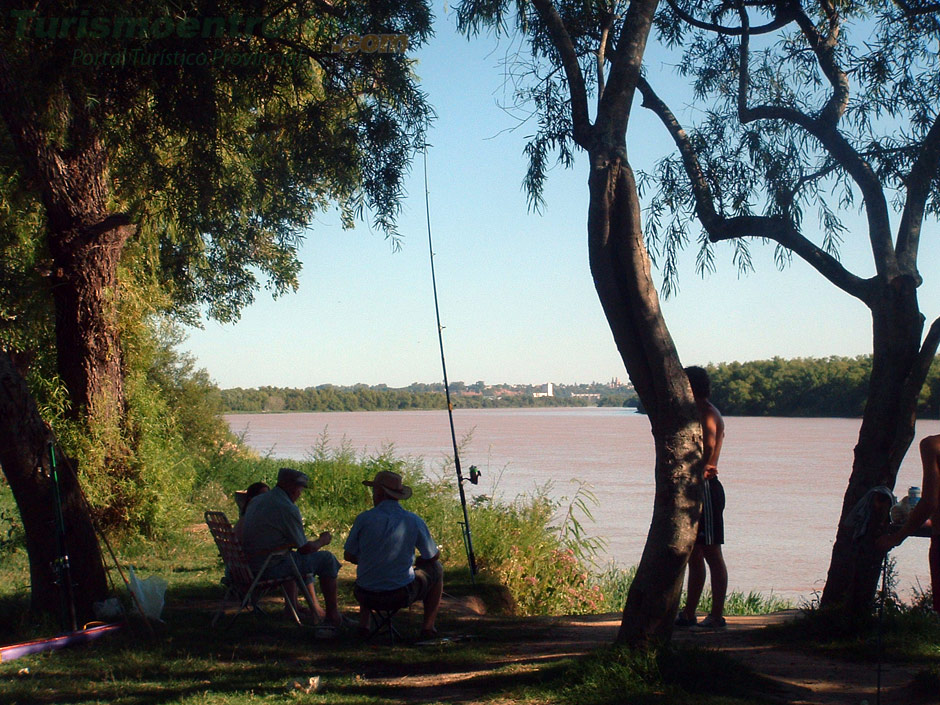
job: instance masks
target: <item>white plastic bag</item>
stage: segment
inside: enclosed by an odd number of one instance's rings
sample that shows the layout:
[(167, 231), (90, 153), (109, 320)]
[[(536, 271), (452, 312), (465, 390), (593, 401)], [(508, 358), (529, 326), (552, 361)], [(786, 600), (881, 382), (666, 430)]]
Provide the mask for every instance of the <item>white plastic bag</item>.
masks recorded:
[(136, 598), (135, 605), (135, 611), (141, 611), (149, 619), (159, 621), (164, 605), (164, 598), (167, 587), (167, 582), (158, 576), (152, 576), (143, 580), (138, 579), (132, 566), (129, 569), (129, 589)]

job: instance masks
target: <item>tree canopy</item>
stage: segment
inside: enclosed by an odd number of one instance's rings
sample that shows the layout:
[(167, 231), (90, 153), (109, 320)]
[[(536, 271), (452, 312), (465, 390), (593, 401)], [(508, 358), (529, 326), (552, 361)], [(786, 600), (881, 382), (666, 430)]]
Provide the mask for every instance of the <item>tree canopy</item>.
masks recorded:
[[(338, 203), (348, 224), (368, 212), (377, 228), (394, 237), (403, 179), (413, 151), (422, 145), (431, 111), (411, 71), (411, 61), (398, 45), (374, 52), (335, 50), (343, 37), (372, 35), (406, 38), (405, 46), (418, 47), (430, 34), (430, 10), (425, 2), (354, 3), (225, 1), (145, 4), (110, 0), (80, 12), (71, 2), (45, 3), (38, 12), (30, 1), (9, 3), (0, 43), (24, 106), (45, 128), (46, 147), (68, 149), (80, 140), (101, 139), (110, 174), (109, 184), (115, 207), (137, 226), (144, 269), (168, 287), (176, 312), (196, 321), (200, 307), (220, 321), (235, 318), (265, 280), (275, 294), (296, 287), (300, 264), (295, 255), (302, 235), (315, 213)], [(120, 20), (141, 22), (137, 30), (123, 29)], [(64, 26), (65, 18), (88, 21), (87, 25)], [(86, 27), (108, 21), (97, 34)]]

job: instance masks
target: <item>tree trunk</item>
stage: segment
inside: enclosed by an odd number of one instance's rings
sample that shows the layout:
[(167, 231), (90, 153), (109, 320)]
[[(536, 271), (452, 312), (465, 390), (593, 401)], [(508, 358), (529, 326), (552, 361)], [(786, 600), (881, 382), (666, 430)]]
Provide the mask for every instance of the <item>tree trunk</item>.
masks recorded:
[(55, 494), (49, 450), (51, 434), (44, 423), (22, 377), (5, 352), (0, 352), (0, 465), (10, 485), (23, 521), (29, 557), (31, 582), (31, 610), (38, 612), (46, 612), (63, 617), (63, 626), (72, 627), (71, 600), (74, 604), (74, 620), (81, 624), (94, 618), (92, 604), (107, 596), (107, 583), (95, 530), (82, 498), (77, 478), (62, 458), (58, 459), (58, 475), (64, 528), (64, 554), (71, 557), (66, 572), (58, 540)]
[[(69, 392), (72, 403), (70, 411), (74, 418), (86, 418), (90, 428), (111, 429), (119, 428), (125, 413), (122, 359), (118, 322), (118, 284), (117, 269), (122, 249), (132, 231), (123, 216), (86, 216), (81, 219), (91, 224), (74, 225), (71, 220), (59, 230), (52, 229), (58, 223), (50, 222), (49, 247), (54, 262), (53, 289), (58, 370)], [(90, 204), (89, 211), (94, 212), (94, 206)]]
[(652, 520), (645, 547), (625, 605), (617, 642), (636, 646), (669, 641), (678, 609), (685, 567), (695, 540), (701, 504), (701, 471), (702, 440), (698, 417), (689, 385), (661, 312), (641, 228), (639, 200), (633, 174), (626, 161), (604, 152), (593, 154), (590, 182), (589, 247), (591, 266), (596, 288), (621, 356), (650, 419), (655, 448), (655, 494)]
[(884, 283), (873, 298), (873, 358), (868, 397), (854, 454), (853, 468), (844, 498), (841, 515), (821, 605), (828, 607), (842, 606), (857, 616), (870, 609), (877, 588), (883, 555), (875, 551), (873, 546), (874, 534), (857, 541), (853, 540), (853, 530), (844, 525), (849, 513), (870, 488), (880, 485), (894, 488), (900, 465), (915, 435), (916, 403), (937, 347), (932, 335), (921, 348), (924, 319), (918, 307), (915, 287), (909, 278), (899, 277), (890, 283)]
[[(0, 51), (0, 110), (25, 175), (42, 200), (46, 212), (47, 242), (54, 263), (53, 292), (55, 307), (58, 369), (70, 396), (72, 418), (86, 418), (89, 427), (101, 420), (106, 430), (124, 417), (123, 372), (117, 320), (117, 264), (123, 247), (133, 230), (125, 214), (110, 214), (109, 203), (111, 193), (107, 151), (90, 112), (95, 101), (63, 89), (56, 114), (38, 114), (16, 79), (15, 67), (10, 64), (4, 52)], [(64, 125), (66, 138), (49, 128), (50, 123)]]

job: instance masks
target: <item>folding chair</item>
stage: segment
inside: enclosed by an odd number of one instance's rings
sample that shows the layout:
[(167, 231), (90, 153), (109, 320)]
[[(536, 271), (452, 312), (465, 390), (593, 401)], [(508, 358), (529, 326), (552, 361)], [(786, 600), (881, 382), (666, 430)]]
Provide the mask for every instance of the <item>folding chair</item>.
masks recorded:
[(357, 585), (354, 585), (354, 594), (358, 603), (370, 611), (370, 629), (366, 638), (371, 639), (376, 636), (384, 633), (388, 633), (390, 643), (394, 644), (396, 638), (401, 640), (401, 635), (395, 627), (392, 620), (397, 612), (409, 606), (407, 593), (404, 589), (392, 591), (385, 593), (377, 593), (364, 590)]
[[(286, 588), (291, 582), (296, 582), (307, 599), (309, 604), (313, 604), (313, 599), (296, 565), (289, 555), (289, 548), (273, 552), (267, 555), (261, 568), (256, 574), (252, 570), (242, 547), (227, 516), (221, 511), (205, 511), (205, 520), (214, 539), (226, 569), (226, 576), (223, 580), (226, 586), (226, 591), (212, 621), (213, 627), (224, 612), (230, 597), (240, 600), (239, 608), (226, 627), (227, 629), (249, 604), (253, 610), (265, 614), (257, 602), (265, 595), (276, 588), (280, 588), (295, 622), (302, 623)], [(273, 557), (287, 555), (293, 570), (293, 576), (273, 579), (263, 578), (264, 572)]]

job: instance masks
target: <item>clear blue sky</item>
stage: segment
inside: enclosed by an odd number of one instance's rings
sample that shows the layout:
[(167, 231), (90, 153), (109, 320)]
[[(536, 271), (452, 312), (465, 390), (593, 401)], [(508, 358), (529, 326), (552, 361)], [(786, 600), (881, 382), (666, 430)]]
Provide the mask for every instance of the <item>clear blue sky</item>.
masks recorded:
[[(417, 72), (438, 116), (429, 135), (428, 171), (432, 230), (449, 379), (468, 382), (567, 383), (627, 379), (593, 288), (587, 260), (587, 170), (584, 158), (571, 170), (556, 168), (549, 177), (544, 213), (530, 214), (521, 185), (526, 167), (523, 145), (534, 129), (503, 109), (511, 98), (501, 63), (513, 43), (485, 36), (469, 41), (454, 32), (454, 14), (438, 3), (435, 38), (417, 54)], [(399, 229), (404, 238), (400, 253), (364, 223), (351, 231), (342, 231), (334, 214), (324, 214), (311, 224), (299, 255), (303, 263), (299, 292), (273, 300), (264, 290), (236, 324), (207, 323), (204, 330), (193, 329), (185, 346), (221, 387), (345, 385), (359, 383), (399, 386), (442, 379), (428, 259), (423, 164), (420, 156), (413, 167)], [(681, 260), (680, 292), (662, 306), (684, 364), (785, 357), (869, 354), (871, 347), (870, 317), (862, 304), (835, 288), (799, 259), (781, 273), (774, 268), (772, 247), (752, 244), (756, 272), (738, 279), (728, 244), (718, 248), (718, 272), (703, 279), (694, 272), (695, 246)], [(639, 171), (670, 149), (660, 126), (639, 107), (632, 118), (628, 144), (632, 166)], [(940, 314), (940, 281), (932, 265), (940, 260), (940, 227), (928, 221), (920, 262), (927, 281), (920, 291), (921, 306), (930, 321)], [(848, 235), (842, 258), (858, 275), (869, 276), (873, 272), (864, 229)], [(659, 52), (647, 53), (648, 76), (657, 85), (679, 85)], [(663, 90), (681, 116), (694, 108), (689, 97)]]

